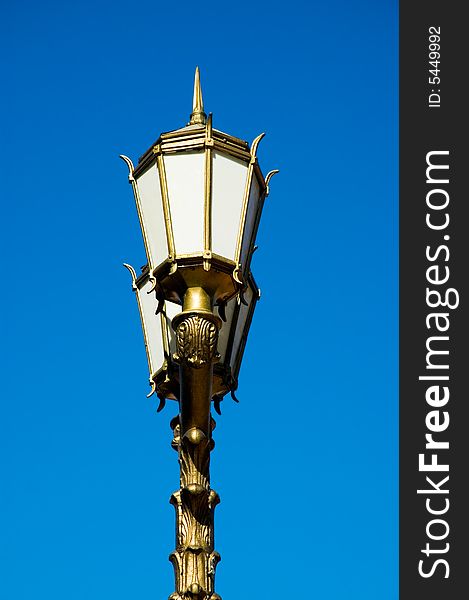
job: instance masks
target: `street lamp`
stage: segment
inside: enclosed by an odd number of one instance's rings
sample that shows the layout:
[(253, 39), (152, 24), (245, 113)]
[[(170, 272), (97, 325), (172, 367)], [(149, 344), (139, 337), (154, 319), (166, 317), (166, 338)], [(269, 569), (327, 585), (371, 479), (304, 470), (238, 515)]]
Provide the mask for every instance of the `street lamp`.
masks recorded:
[(167, 399), (179, 401), (179, 414), (171, 423), (174, 435), (172, 445), (178, 452), (180, 467), (180, 489), (170, 497), (176, 509), (176, 550), (169, 556), (175, 570), (176, 590), (169, 598), (173, 600), (216, 600), (220, 597), (214, 591), (215, 568), (220, 558), (214, 547), (213, 518), (218, 496), (210, 486), (209, 468), (210, 452), (213, 447), (212, 433), (215, 423), (210, 413), (211, 401), (219, 414), (221, 399), (229, 392), (236, 401), (235, 391), (244, 348), (259, 292), (250, 269), (263, 203), (269, 192), (269, 182), (276, 169), (263, 176), (256, 155), (258, 145), (264, 134), (259, 135), (249, 148), (248, 143), (212, 128), (212, 115), (206, 116), (203, 105), (198, 67), (195, 74), (193, 108), (188, 126), (163, 134), (140, 158), (136, 167), (128, 157), (121, 156), (128, 166), (147, 257), (147, 264), (140, 275), (129, 265), (140, 314), (150, 374), (151, 394), (155, 393), (160, 400), (158, 411), (162, 409)]

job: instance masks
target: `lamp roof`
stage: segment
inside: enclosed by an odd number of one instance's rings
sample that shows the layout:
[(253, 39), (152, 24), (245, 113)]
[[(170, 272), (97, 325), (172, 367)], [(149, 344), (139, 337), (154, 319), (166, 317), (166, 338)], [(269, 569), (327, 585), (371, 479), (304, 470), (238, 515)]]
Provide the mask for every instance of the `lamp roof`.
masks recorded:
[(251, 156), (248, 142), (236, 137), (212, 128), (211, 123), (211, 116), (207, 117), (204, 109), (199, 67), (196, 67), (194, 80), (193, 105), (189, 123), (184, 127), (161, 134), (155, 142), (139, 159), (136, 169), (137, 173), (145, 169), (152, 157), (159, 152), (168, 153), (191, 151), (198, 151), (203, 148), (207, 140), (207, 136), (213, 140), (216, 149), (232, 155), (236, 158), (249, 162)]

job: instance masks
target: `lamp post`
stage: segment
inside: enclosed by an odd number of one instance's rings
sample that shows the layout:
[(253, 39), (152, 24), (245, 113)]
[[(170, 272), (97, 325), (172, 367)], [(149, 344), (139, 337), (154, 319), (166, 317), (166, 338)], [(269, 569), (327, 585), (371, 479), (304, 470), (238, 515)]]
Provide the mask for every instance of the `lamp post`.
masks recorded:
[(239, 371), (245, 344), (259, 292), (250, 270), (251, 259), (264, 201), (269, 192), (269, 181), (276, 169), (263, 176), (256, 155), (258, 145), (264, 134), (259, 135), (250, 146), (240, 139), (212, 128), (212, 117), (204, 112), (198, 67), (195, 74), (193, 108), (188, 126), (164, 134), (141, 156), (136, 167), (127, 156), (121, 156), (128, 166), (147, 257), (147, 264), (140, 275), (128, 264), (141, 318), (150, 375), (151, 393), (159, 398), (159, 412), (168, 398), (179, 402), (179, 415), (170, 422), (174, 435), (172, 445), (178, 453), (180, 468), (180, 488), (172, 494), (170, 501), (176, 509), (176, 549), (169, 556), (174, 568), (176, 591), (170, 596), (171, 600), (216, 600), (220, 598), (214, 591), (215, 568), (221, 558), (214, 548), (214, 510), (219, 501), (218, 495), (210, 486), (210, 452), (213, 448), (212, 432), (215, 426), (210, 410), (212, 400), (215, 409), (220, 415), (220, 401), (228, 392), (235, 399)]

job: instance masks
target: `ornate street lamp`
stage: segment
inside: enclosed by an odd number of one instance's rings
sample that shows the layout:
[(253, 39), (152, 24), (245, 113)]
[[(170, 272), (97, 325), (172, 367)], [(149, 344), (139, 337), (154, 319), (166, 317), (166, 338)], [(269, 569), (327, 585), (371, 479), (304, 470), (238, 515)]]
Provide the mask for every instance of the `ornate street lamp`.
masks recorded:
[(129, 265), (140, 314), (149, 366), (151, 391), (159, 397), (159, 412), (168, 398), (179, 402), (179, 414), (171, 423), (174, 435), (172, 446), (178, 451), (180, 467), (180, 489), (170, 497), (176, 511), (176, 550), (169, 556), (175, 570), (176, 590), (169, 598), (173, 600), (215, 600), (219, 598), (214, 589), (215, 568), (221, 557), (214, 549), (214, 510), (220, 498), (210, 486), (209, 469), (210, 452), (213, 447), (212, 434), (215, 423), (210, 413), (211, 401), (218, 414), (221, 400), (229, 391), (234, 399), (242, 356), (259, 291), (249, 269), (264, 201), (269, 192), (269, 181), (277, 169), (263, 176), (256, 155), (258, 145), (264, 134), (259, 135), (250, 147), (246, 142), (212, 128), (212, 117), (204, 112), (198, 67), (195, 75), (193, 109), (189, 124), (181, 129), (162, 134), (140, 159), (136, 168), (128, 157), (121, 156), (128, 166), (147, 257), (147, 264), (140, 275)]

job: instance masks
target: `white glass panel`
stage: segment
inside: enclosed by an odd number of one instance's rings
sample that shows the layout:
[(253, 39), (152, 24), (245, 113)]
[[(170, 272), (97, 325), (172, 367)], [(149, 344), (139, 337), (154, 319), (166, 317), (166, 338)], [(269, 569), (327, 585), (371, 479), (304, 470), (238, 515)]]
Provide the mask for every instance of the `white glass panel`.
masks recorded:
[(232, 326), (233, 314), (237, 305), (237, 298), (235, 297), (227, 303), (225, 310), (226, 322), (222, 322), (222, 325), (219, 334), (217, 349), (220, 354), (220, 363), (223, 364), (225, 363), (226, 357), (227, 346), (230, 334), (230, 331)]
[(246, 163), (219, 153), (213, 152), (212, 194), (212, 251), (224, 257), (234, 260), (243, 200), (246, 182), (247, 170)]
[(160, 369), (164, 360), (164, 352), (161, 321), (160, 315), (156, 315), (157, 303), (155, 292), (147, 293), (151, 286), (150, 280), (147, 280), (137, 292), (139, 294), (140, 304), (144, 329), (146, 334), (147, 352), (149, 359), (151, 371), (150, 375)]
[(176, 254), (189, 254), (203, 251), (204, 247), (203, 231), (204, 223), (204, 183), (205, 157), (204, 153), (187, 153), (183, 154), (165, 155), (164, 160), (168, 187), (168, 191)]
[(170, 350), (171, 355), (176, 352), (176, 348), (175, 333), (172, 327), (171, 322), (174, 317), (182, 311), (182, 306), (168, 301), (165, 301), (165, 312), (167, 328)]
[(148, 249), (150, 256), (150, 267), (154, 267), (166, 259), (168, 255), (167, 242), (163, 209), (161, 195), (160, 183), (156, 163), (154, 163), (142, 174), (137, 178), (137, 186), (139, 194), (144, 228), (149, 247)]
[(257, 214), (259, 205), (259, 195), (260, 187), (255, 173), (253, 173), (246, 218), (246, 222), (242, 244), (241, 258), (241, 262), (243, 270), (250, 250), (251, 238), (255, 224)]
[(236, 330), (230, 362), (230, 367), (234, 368), (237, 356), (239, 352), (243, 334), (245, 331), (246, 324), (252, 303), (255, 302), (254, 293), (250, 285), (245, 292), (244, 297), (248, 305), (248, 306), (241, 303), (238, 319), (236, 326)]

